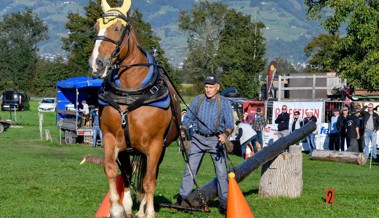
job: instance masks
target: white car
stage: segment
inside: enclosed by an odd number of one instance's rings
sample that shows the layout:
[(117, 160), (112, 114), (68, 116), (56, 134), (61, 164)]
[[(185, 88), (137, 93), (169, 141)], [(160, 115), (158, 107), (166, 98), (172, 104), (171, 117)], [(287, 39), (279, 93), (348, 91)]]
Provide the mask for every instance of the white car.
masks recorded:
[(41, 112), (54, 112), (56, 108), (56, 104), (57, 104), (56, 98), (43, 98), (40, 103), (38, 109)]

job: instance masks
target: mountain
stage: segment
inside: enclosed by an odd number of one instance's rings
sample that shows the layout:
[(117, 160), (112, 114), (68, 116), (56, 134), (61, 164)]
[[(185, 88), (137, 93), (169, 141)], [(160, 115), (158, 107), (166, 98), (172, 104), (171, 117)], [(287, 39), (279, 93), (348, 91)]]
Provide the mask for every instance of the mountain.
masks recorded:
[[(304, 5), (304, 0), (288, 0), (284, 1), (274, 0), (208, 0), (211, 2), (221, 2), (238, 11), (251, 16), (252, 21), (262, 21), (266, 26), (264, 33), (267, 40), (267, 52), (266, 56), (269, 62), (273, 58), (281, 56), (293, 63), (304, 62), (306, 61), (303, 50), (304, 46), (309, 42), (312, 37), (323, 33), (323, 29), (319, 28), (319, 23), (314, 21), (308, 21), (306, 18), (306, 9)], [(175, 66), (179, 65), (184, 59), (187, 47), (187, 40), (184, 33), (179, 30), (177, 25), (179, 12), (183, 10), (191, 10), (194, 4), (203, 0), (134, 0), (131, 7), (140, 11), (143, 15), (143, 19), (151, 24), (155, 33), (161, 38), (161, 45), (170, 61)], [(67, 21), (67, 13), (77, 13), (84, 14), (84, 7), (88, 5), (88, 0), (69, 0), (65, 1), (59, 0), (2, 0), (0, 3), (0, 17), (23, 10), (27, 7), (33, 10), (49, 27), (49, 31), (50, 39), (39, 44), (40, 53), (45, 55), (50, 54), (54, 55), (59, 54), (64, 55), (64, 52), (60, 49), (62, 44), (60, 38), (66, 36), (68, 33), (64, 26)]]

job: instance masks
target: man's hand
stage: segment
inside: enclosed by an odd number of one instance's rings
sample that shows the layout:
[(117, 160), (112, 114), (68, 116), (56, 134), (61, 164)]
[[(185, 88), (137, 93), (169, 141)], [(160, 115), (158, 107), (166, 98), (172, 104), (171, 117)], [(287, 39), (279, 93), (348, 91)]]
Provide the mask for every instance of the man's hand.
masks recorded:
[(182, 125), (180, 129), (181, 131), (181, 136), (184, 140), (186, 137), (186, 128), (183, 126)]
[(181, 136), (185, 141), (186, 136), (186, 132), (185, 131), (181, 131)]
[(224, 133), (221, 133), (220, 135), (219, 133), (218, 140), (223, 144), (227, 141), (225, 140), (229, 137)]

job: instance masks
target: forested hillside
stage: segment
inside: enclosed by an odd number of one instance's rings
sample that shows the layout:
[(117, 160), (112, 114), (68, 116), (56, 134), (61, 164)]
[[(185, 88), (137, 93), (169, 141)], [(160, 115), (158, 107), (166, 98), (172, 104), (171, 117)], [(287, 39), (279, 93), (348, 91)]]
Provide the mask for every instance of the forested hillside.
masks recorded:
[[(269, 60), (276, 57), (280, 56), (292, 62), (304, 62), (305, 60), (303, 49), (312, 36), (319, 35), (322, 31), (315, 22), (307, 21), (305, 13), (304, 0), (288, 0), (284, 1), (272, 0), (210, 0), (210, 2), (222, 2), (235, 9), (251, 16), (253, 21), (261, 21), (267, 26), (264, 33), (267, 40), (267, 52), (266, 56)], [(181, 10), (190, 10), (194, 4), (201, 0), (182, 0), (178, 1), (168, 0), (134, 0), (131, 7), (140, 11), (143, 15), (144, 20), (151, 23), (156, 33), (161, 39), (161, 44), (166, 52), (166, 56), (173, 65), (177, 65), (182, 61), (185, 56), (187, 45), (187, 40), (183, 32), (179, 31), (178, 26), (178, 15)], [(35, 11), (42, 20), (48, 25), (50, 38), (39, 45), (40, 53), (62, 54), (60, 37), (68, 35), (68, 31), (63, 27), (67, 21), (66, 17), (68, 13), (84, 13), (83, 7), (87, 6), (89, 0), (61, 1), (63, 0), (2, 0), (0, 3), (0, 16), (23, 10), (27, 7)]]

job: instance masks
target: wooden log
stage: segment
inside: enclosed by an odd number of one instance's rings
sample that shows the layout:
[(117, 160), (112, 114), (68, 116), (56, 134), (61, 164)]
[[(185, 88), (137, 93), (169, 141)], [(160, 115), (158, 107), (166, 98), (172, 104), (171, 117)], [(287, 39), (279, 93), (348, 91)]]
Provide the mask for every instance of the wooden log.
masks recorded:
[(366, 163), (367, 159), (366, 155), (363, 153), (356, 152), (342, 151), (338, 151), (322, 150), (324, 151), (318, 150), (316, 150), (312, 152), (311, 157), (312, 160), (319, 160), (336, 162), (353, 163), (361, 165), (363, 165)]
[[(237, 182), (241, 182), (248, 176), (262, 165), (280, 154), (285, 150), (289, 148), (289, 146), (296, 143), (302, 139), (307, 135), (315, 130), (317, 126), (314, 122), (308, 122), (307, 124), (285, 137), (279, 139), (272, 144), (263, 148), (253, 156), (247, 159), (240, 164), (236, 167), (231, 170), (235, 173), (236, 177), (235, 178)], [(213, 178), (212, 180), (202, 187), (197, 190), (193, 191), (183, 202), (182, 200), (181, 206), (187, 207), (189, 206), (196, 207), (200, 207), (204, 205), (204, 203), (208, 204), (209, 202), (217, 197), (217, 178)]]
[(259, 186), (259, 190), (258, 194), (263, 197), (283, 197), (296, 198), (301, 197), (303, 187), (302, 170), (302, 147), (298, 145), (291, 145), (289, 148), (289, 152), (285, 152), (281, 154), (272, 160), (264, 164), (262, 167), (261, 177)]

